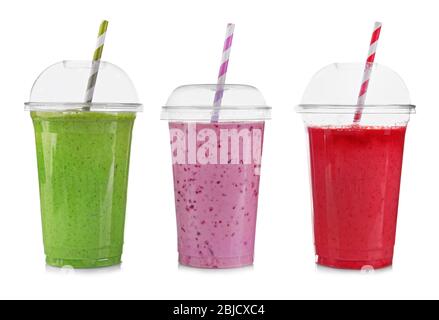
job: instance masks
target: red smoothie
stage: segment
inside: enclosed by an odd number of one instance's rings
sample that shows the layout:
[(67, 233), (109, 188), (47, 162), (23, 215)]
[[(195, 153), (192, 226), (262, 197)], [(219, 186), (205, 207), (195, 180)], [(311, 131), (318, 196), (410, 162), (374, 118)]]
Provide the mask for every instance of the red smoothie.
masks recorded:
[(406, 127), (375, 127), (350, 126), (346, 127), (308, 127), (309, 137), (314, 217), (314, 231), (317, 260), (318, 264), (339, 268), (360, 269), (367, 266), (382, 268), (392, 264), (396, 227), (404, 142)]

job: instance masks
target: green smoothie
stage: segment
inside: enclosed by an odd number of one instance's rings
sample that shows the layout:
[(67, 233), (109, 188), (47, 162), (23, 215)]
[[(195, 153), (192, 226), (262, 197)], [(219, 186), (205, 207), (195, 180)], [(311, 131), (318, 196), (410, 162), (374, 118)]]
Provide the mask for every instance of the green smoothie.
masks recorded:
[(109, 266), (121, 263), (123, 242), (131, 139), (135, 113), (73, 112), (31, 112), (35, 131), (39, 179), (43, 232), (46, 260), (49, 265), (60, 267), (67, 266), (78, 268), (88, 268)]

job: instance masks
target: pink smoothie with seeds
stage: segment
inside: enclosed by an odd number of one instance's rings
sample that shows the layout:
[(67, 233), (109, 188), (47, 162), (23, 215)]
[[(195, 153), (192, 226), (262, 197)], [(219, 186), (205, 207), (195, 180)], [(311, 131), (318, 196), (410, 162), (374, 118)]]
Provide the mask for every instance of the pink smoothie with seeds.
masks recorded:
[(260, 162), (262, 150), (264, 122), (198, 123), (171, 122), (170, 127), (173, 158), (173, 168), (178, 235), (179, 262), (184, 265), (207, 268), (229, 268), (249, 265), (253, 263), (260, 174)]

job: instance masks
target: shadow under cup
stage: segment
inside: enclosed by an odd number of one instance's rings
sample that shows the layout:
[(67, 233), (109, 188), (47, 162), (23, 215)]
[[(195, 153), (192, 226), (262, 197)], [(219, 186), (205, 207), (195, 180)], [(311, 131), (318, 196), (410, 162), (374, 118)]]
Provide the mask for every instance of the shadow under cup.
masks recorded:
[(314, 234), (317, 263), (329, 267), (354, 269), (387, 267), (392, 264), (396, 230), (399, 194), (405, 134), (410, 115), (414, 110), (414, 106), (364, 106), (361, 124), (352, 124), (353, 119), (357, 106), (310, 106), (302, 105), (299, 109), (304, 119), (309, 139), (310, 166), (313, 202)]

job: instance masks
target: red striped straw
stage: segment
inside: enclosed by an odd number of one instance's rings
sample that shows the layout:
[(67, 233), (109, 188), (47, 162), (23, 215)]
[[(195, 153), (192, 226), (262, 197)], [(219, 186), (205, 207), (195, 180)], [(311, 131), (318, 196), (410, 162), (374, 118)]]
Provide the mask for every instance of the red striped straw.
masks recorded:
[(222, 101), (228, 66), (231, 49), (232, 44), (235, 25), (231, 23), (228, 23), (226, 31), (226, 35), (223, 49), (221, 62), (216, 89), (214, 101), (214, 108), (213, 113), (211, 118), (211, 122), (218, 122), (219, 118), (219, 113)]
[(380, 34), (382, 25), (383, 24), (379, 22), (375, 22), (374, 29), (370, 43), (368, 56), (366, 62), (361, 86), (357, 102), (358, 107), (355, 114), (354, 119), (354, 123), (360, 122), (362, 115), (363, 107), (365, 104), (365, 102), (373, 65), (375, 58), (376, 51)]

